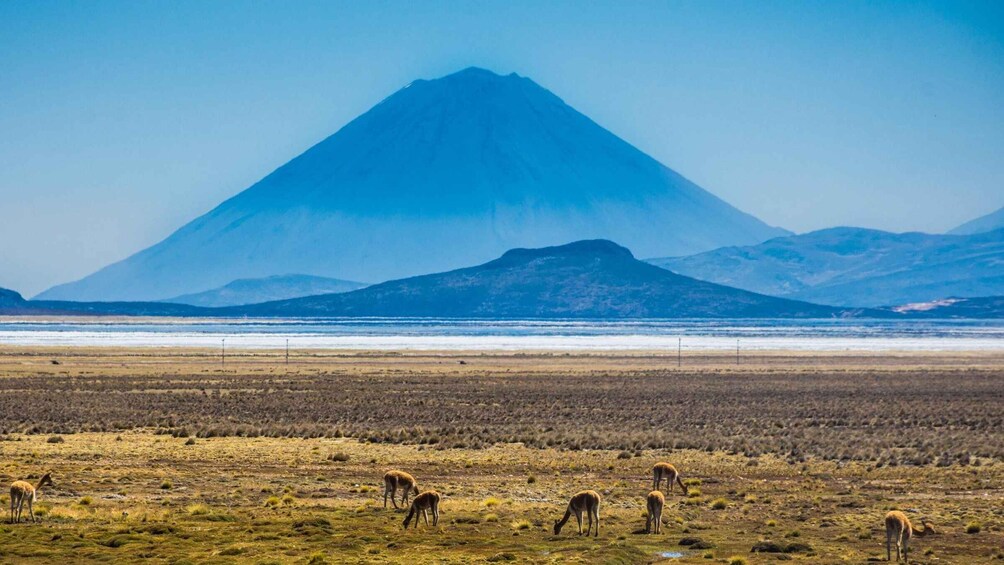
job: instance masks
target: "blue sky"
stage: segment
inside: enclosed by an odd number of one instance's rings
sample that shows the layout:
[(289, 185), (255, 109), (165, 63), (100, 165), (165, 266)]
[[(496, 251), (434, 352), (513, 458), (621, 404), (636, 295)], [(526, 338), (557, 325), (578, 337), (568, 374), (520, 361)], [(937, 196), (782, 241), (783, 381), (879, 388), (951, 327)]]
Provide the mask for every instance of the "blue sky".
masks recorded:
[(1004, 2), (322, 2), (87, 2), (1, 2), (0, 12), (0, 285), (33, 294), (51, 285), (78, 278), (161, 239), (182, 224), (243, 189), (415, 78), (433, 78), (472, 65), (531, 77), (610, 130), (731, 203), (775, 225), (803, 231), (838, 225), (938, 232), (1004, 205)]

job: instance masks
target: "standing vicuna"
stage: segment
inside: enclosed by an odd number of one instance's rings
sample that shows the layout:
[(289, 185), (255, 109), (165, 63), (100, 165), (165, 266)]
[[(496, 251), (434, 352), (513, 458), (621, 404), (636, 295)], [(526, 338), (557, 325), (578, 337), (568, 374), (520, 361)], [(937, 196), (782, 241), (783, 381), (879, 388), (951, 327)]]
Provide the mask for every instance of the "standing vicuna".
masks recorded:
[(654, 533), (661, 534), (662, 514), (665, 502), (665, 496), (658, 490), (652, 490), (647, 497), (647, 511), (646, 534), (653, 533), (653, 524), (654, 526)]
[(653, 490), (659, 490), (661, 482), (665, 478), (667, 481), (667, 488), (666, 495), (671, 494), (674, 481), (680, 486), (684, 494), (688, 494), (688, 490), (680, 478), (679, 472), (672, 464), (664, 462), (659, 462), (653, 468)]
[(578, 534), (582, 536), (582, 514), (585, 510), (588, 516), (588, 526), (586, 532), (587, 537), (592, 528), (595, 518), (595, 530), (594, 537), (598, 536), (599, 524), (599, 508), (601, 500), (601, 496), (595, 490), (584, 490), (573, 495), (570, 500), (563, 518), (555, 521), (553, 530), (555, 535), (558, 535), (565, 524), (574, 512), (578, 525)]
[[(48, 472), (38, 481), (37, 485), (33, 485), (26, 481), (20, 480), (13, 482), (10, 488), (10, 497), (11, 523), (19, 523), (21, 518), (22, 510), (24, 503), (27, 502), (30, 517), (34, 524), (36, 521), (33, 511), (33, 503), (36, 499), (39, 489), (46, 485), (55, 486)], [(15, 517), (15, 508), (16, 510), (16, 520)]]
[(931, 535), (936, 533), (933, 527), (924, 518), (920, 520), (925, 529), (921, 530), (915, 529), (906, 515), (899, 511), (889, 511), (885, 517), (887, 561), (891, 561), (891, 543), (895, 539), (897, 551), (897, 563), (902, 555), (904, 562), (908, 563), (908, 543), (912, 536), (921, 537)]
[(410, 474), (399, 470), (390, 470), (384, 476), (385, 491), (384, 494), (384, 508), (386, 508), (387, 500), (389, 495), (395, 509), (398, 507), (395, 497), (397, 491), (400, 487), (403, 491), (401, 498), (402, 505), (407, 505), (409, 495), (413, 490), (416, 495), (418, 494), (417, 480)]
[(428, 511), (431, 511), (433, 516), (432, 526), (437, 526), (439, 518), (439, 505), (441, 497), (439, 493), (434, 490), (429, 490), (415, 496), (408, 514), (404, 521), (404, 528), (407, 529), (413, 516), (415, 520), (415, 528), (417, 528), (419, 520), (418, 513), (420, 513), (424, 519), (427, 526), (429, 525)]

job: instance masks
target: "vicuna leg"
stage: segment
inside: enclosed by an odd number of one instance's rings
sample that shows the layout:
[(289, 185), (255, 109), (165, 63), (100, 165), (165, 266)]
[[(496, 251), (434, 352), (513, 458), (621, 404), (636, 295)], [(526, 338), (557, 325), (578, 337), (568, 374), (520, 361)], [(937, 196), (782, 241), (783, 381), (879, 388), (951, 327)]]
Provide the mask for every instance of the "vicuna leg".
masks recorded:
[(429, 525), (428, 510), (423, 508), (422, 513), (425, 522), (428, 527)]
[(582, 512), (581, 510), (577, 510), (576, 509), (575, 514), (577, 520), (578, 528), (578, 535), (582, 536)]
[(438, 504), (436, 504), (433, 508), (433, 526), (438, 526), (439, 516), (439, 511)]
[(595, 524), (594, 537), (598, 537), (599, 527), (600, 522), (599, 519), (598, 508), (598, 504), (593, 510), (593, 516), (595, 519)]
[(388, 483), (385, 492), (385, 508), (386, 506), (386, 499), (389, 489), (390, 498), (394, 508), (397, 509), (398, 505), (396, 501), (396, 490), (397, 492), (396, 484), (392, 483)]
[(36, 523), (36, 519), (35, 516), (33, 512), (33, 497), (28, 499), (28, 503), (29, 513), (32, 523)]
[(903, 554), (904, 563), (909, 564), (908, 551), (908, 547), (909, 539), (904, 535), (902, 540)]

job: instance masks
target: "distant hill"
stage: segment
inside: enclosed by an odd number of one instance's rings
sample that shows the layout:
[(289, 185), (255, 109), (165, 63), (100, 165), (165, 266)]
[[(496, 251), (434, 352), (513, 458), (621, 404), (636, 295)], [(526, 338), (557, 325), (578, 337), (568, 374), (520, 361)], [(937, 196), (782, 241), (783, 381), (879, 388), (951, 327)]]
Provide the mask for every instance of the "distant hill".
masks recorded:
[(955, 228), (947, 233), (957, 235), (966, 235), (979, 233), (983, 233), (1000, 229), (1004, 229), (1004, 207), (996, 211), (965, 223)]
[(82, 300), (151, 300), (200, 292), (243, 278), (258, 278), (280, 273), (300, 273), (376, 282), (482, 263), (512, 248), (545, 246), (594, 237), (622, 241), (643, 256), (683, 255), (730, 245), (754, 244), (787, 233), (735, 208), (598, 125), (528, 78), (472, 68), (435, 80), (414, 80), (332, 135), (159, 243), (80, 280), (49, 289), (35, 298)]
[(352, 291), (369, 285), (352, 281), (298, 274), (289, 275), (279, 275), (256, 279), (240, 279), (218, 288), (198, 293), (184, 295), (164, 300), (163, 302), (186, 304), (205, 307), (218, 307), (251, 304), (307, 296)]
[(159, 303), (153, 302), (85, 302), (24, 300), (20, 294), (12, 290), (0, 288), (0, 315), (21, 316), (71, 316), (86, 315), (107, 316), (111, 315), (132, 316), (210, 316), (212, 311), (187, 305)]
[(18, 292), (8, 289), (0, 288), (0, 307), (10, 306), (14, 306), (22, 304), (25, 302), (22, 296)]
[(991, 297), (963, 298), (950, 298), (924, 303), (918, 303), (908, 304), (891, 308), (892, 311), (913, 317), (944, 318), (989, 319), (1004, 319), (1004, 296), (993, 296)]
[(623, 318), (832, 317), (862, 313), (766, 296), (684, 277), (635, 259), (630, 251), (610, 241), (592, 240), (538, 249), (514, 249), (495, 260), (475, 267), (387, 282), (347, 293), (309, 297), (221, 310), (234, 315), (267, 316), (408, 316), (518, 318)]
[(728, 247), (687, 257), (652, 259), (651, 263), (688, 276), (761, 293), (830, 305), (876, 307), (883, 305), (930, 301), (950, 296), (988, 296), (1004, 294), (1004, 230), (964, 236), (906, 233), (898, 234), (875, 230), (844, 227), (773, 239), (755, 246)]

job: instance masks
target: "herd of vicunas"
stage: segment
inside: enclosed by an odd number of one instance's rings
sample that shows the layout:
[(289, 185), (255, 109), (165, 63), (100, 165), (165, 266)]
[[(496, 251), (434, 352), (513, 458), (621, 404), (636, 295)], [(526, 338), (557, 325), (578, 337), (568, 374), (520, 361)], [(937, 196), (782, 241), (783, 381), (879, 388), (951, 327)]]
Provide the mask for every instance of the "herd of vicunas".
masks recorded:
[[(431, 512), (433, 526), (438, 525), (441, 495), (434, 490), (420, 492), (416, 478), (407, 472), (392, 469), (384, 475), (384, 509), (389, 498), (395, 509), (399, 508), (397, 498), (399, 489), (402, 506), (408, 506), (409, 497), (413, 494), (409, 511), (403, 523), (406, 530), (413, 520), (417, 529), (420, 513), (428, 527)], [(666, 494), (671, 494), (674, 484), (678, 484), (685, 496), (689, 492), (675, 466), (664, 461), (653, 465), (653, 489), (646, 497), (646, 533), (661, 533), (662, 515), (666, 497), (660, 490), (662, 482), (666, 480)], [(586, 536), (592, 535), (597, 538), (599, 531), (599, 509), (603, 497), (594, 490), (584, 490), (574, 494), (570, 499), (562, 518), (554, 521), (553, 532), (557, 536), (573, 514), (576, 518), (579, 535), (583, 535), (583, 513), (587, 516)], [(922, 518), (923, 530), (914, 528), (907, 516), (899, 511), (889, 511), (885, 517), (887, 560), (891, 560), (891, 549), (895, 544), (897, 561), (903, 560), (908, 562), (908, 544), (912, 537), (922, 537), (936, 533), (932, 525)], [(40, 489), (45, 486), (54, 486), (51, 475), (47, 472), (35, 485), (23, 480), (12, 482), (10, 489), (10, 523), (20, 523), (23, 508), (26, 503), (32, 523), (36, 521), (32, 506)]]

